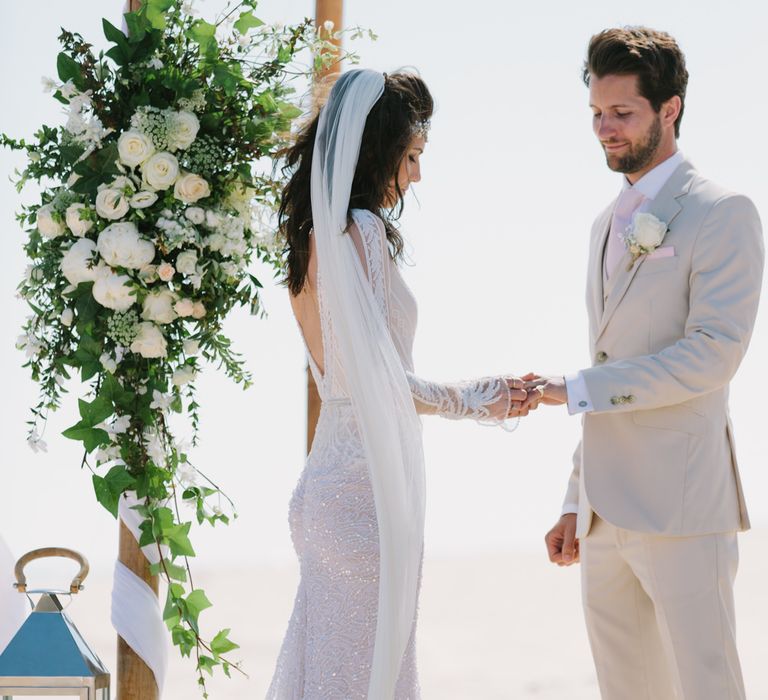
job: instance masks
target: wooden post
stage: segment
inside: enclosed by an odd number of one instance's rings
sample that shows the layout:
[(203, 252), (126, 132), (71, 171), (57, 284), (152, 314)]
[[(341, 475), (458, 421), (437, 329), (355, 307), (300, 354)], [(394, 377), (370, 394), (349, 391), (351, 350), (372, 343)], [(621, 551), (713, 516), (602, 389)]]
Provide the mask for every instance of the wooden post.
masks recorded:
[[(317, 387), (312, 376), (310, 369), (307, 365), (306, 371), (307, 379), (307, 453), (310, 450), (314, 436), (319, 415), (321, 402)], [(332, 21), (334, 25), (334, 31), (340, 31), (343, 26), (343, 0), (316, 0), (315, 24), (318, 28), (322, 27), (326, 21)], [(330, 74), (340, 72), (340, 63), (336, 63), (315, 78), (319, 80)], [(332, 41), (337, 47), (341, 48), (341, 39)]]
[[(128, 644), (118, 635), (117, 646), (117, 700), (159, 700), (159, 691), (152, 671)], [(150, 575), (150, 566), (133, 535), (124, 523), (120, 519), (119, 550), (119, 560), (150, 587), (158, 595), (158, 577)]]
[[(117, 644), (117, 685), (116, 694), (117, 700), (159, 700), (159, 690), (152, 671), (128, 644), (118, 635)], [(124, 523), (119, 520), (119, 561), (149, 586), (157, 596), (159, 588), (158, 576), (151, 575), (150, 566), (133, 535)], [(141, 0), (127, 0), (127, 10), (131, 12), (137, 11), (141, 5)]]

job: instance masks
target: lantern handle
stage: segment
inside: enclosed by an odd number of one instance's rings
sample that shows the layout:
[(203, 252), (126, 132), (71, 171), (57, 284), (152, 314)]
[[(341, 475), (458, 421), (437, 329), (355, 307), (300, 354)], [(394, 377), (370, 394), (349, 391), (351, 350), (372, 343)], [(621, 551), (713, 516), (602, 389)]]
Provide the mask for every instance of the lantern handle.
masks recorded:
[(70, 585), (70, 592), (75, 595), (83, 588), (82, 583), (89, 573), (89, 565), (87, 559), (80, 553), (70, 549), (59, 547), (47, 547), (37, 549), (24, 554), (17, 562), (15, 566), (15, 572), (16, 582), (14, 586), (19, 592), (24, 593), (27, 591), (27, 581), (24, 572), (24, 568), (32, 561), (43, 558), (56, 557), (63, 557), (71, 559), (77, 562), (80, 566), (80, 570), (73, 579)]

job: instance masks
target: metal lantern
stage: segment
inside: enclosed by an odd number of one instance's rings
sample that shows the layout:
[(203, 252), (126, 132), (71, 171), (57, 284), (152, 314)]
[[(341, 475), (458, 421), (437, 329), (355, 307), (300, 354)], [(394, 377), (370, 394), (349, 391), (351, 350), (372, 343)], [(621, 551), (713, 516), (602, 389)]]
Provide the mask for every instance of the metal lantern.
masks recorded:
[[(0, 656), (0, 697), (4, 700), (19, 696), (73, 696), (85, 700), (110, 700), (110, 676), (102, 663), (86, 643), (72, 622), (64, 612), (59, 596), (67, 596), (78, 593), (89, 570), (87, 560), (76, 551), (60, 548), (43, 548), (25, 554), (17, 563), (15, 569), (16, 581), (15, 586), (20, 593), (41, 595), (27, 619)], [(79, 563), (80, 569), (67, 590), (28, 590), (23, 568), (31, 561), (47, 557), (68, 557)]]

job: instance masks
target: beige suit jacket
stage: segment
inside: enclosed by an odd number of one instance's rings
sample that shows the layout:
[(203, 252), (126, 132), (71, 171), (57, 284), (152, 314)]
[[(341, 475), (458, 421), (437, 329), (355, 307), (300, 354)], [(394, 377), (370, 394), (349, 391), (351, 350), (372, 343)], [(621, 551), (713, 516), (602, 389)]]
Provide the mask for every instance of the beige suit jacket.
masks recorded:
[(583, 436), (574, 456), (574, 466), (565, 503), (579, 503), (577, 536), (588, 534), (593, 512), (618, 527), (634, 531), (680, 536), (748, 529), (749, 522), (739, 476), (728, 409), (729, 384), (746, 352), (757, 311), (763, 271), (764, 249), (759, 215), (751, 201), (702, 178), (686, 160), (676, 169), (653, 202), (649, 211), (669, 226), (662, 247), (674, 247), (674, 257), (640, 258), (633, 264), (628, 251), (604, 290), (601, 266), (615, 201), (595, 221), (591, 235), (587, 292), (592, 367), (582, 371), (594, 409), (583, 416)]

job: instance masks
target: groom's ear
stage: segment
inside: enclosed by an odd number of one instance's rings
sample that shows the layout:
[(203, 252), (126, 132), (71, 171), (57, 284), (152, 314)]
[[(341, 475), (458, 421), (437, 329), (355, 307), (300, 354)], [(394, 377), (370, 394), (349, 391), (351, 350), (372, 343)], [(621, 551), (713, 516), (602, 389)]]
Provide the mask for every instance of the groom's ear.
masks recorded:
[(674, 128), (674, 125), (679, 116), (682, 109), (682, 100), (677, 94), (661, 104), (660, 115), (661, 121), (665, 127), (670, 127)]

